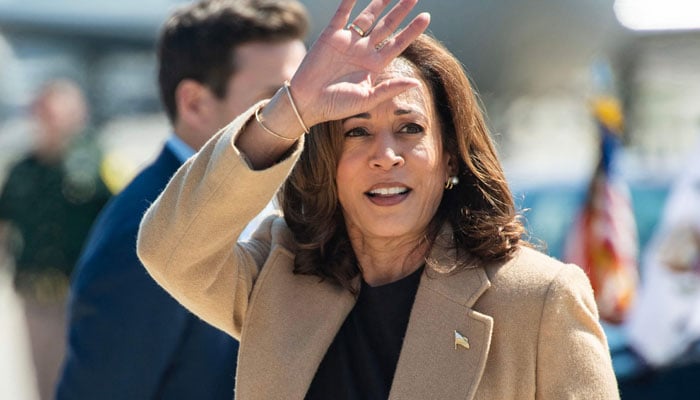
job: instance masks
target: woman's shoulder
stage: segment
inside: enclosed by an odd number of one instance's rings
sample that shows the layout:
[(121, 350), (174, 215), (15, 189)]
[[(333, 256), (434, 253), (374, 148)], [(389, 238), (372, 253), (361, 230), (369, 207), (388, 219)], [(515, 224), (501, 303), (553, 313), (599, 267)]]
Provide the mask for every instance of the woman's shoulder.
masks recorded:
[(492, 284), (495, 288), (512, 289), (534, 293), (548, 291), (555, 287), (564, 286), (562, 287), (578, 288), (586, 291), (591, 290), (589, 280), (581, 268), (573, 264), (568, 264), (554, 258), (530, 247), (522, 246), (508, 262), (497, 264), (486, 267), (486, 271)]
[(536, 319), (541, 317), (543, 308), (548, 304), (557, 304), (557, 307), (583, 307), (597, 315), (592, 288), (587, 276), (581, 268), (573, 264), (567, 264), (531, 248), (521, 247), (510, 261), (491, 264), (484, 267), (489, 280), (490, 286), (481, 299), (480, 309), (488, 314), (501, 318), (517, 320), (524, 318)]

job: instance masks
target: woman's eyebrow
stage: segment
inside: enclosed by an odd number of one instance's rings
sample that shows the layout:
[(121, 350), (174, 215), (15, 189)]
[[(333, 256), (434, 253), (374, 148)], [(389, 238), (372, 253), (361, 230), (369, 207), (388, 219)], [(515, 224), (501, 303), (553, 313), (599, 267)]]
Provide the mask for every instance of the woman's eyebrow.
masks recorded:
[[(371, 119), (371, 115), (368, 113), (361, 113), (343, 119), (341, 120), (342, 124), (348, 120), (356, 118), (363, 119)], [(398, 116), (403, 115), (410, 114), (415, 112), (415, 110), (409, 109), (398, 109), (394, 111), (394, 115)]]
[(398, 109), (394, 111), (394, 115), (401, 116), (399, 115), (404, 115), (414, 113), (415, 111), (416, 110), (408, 109)]
[(371, 117), (369, 113), (365, 112), (366, 113), (362, 113), (358, 114), (345, 118), (341, 120), (342, 123), (346, 122), (348, 120), (356, 118), (365, 119), (370, 119)]

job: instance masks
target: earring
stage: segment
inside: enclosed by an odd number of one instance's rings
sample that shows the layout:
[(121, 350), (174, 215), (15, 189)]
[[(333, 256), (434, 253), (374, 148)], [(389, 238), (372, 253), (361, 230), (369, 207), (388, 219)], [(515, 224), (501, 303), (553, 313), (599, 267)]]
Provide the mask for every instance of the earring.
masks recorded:
[(448, 178), (445, 184), (445, 189), (449, 190), (459, 183), (459, 179), (458, 176), (452, 176)]

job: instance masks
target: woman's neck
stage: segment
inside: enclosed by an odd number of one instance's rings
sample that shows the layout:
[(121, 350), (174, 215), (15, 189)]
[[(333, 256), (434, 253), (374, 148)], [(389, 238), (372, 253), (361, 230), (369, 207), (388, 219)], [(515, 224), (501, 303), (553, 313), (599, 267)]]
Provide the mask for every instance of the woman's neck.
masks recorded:
[(423, 237), (411, 239), (370, 239), (362, 237), (350, 238), (364, 281), (371, 286), (377, 286), (397, 281), (413, 273), (424, 264), (426, 254), (428, 250), (428, 243)]

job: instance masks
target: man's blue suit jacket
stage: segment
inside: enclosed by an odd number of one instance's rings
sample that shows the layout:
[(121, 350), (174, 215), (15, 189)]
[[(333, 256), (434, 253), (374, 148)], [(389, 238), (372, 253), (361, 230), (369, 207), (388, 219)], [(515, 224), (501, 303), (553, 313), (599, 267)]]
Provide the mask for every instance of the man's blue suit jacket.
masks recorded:
[(57, 400), (78, 399), (232, 399), (238, 344), (233, 338), (200, 320), (181, 306), (150, 277), (136, 256), (136, 237), (141, 217), (165, 186), (180, 164), (172, 151), (165, 147), (157, 159), (137, 176), (124, 190), (107, 205), (93, 227), (76, 269), (71, 286), (67, 353), (56, 394)]

